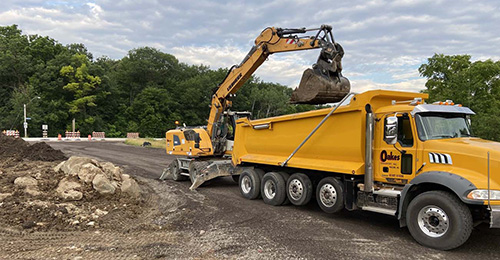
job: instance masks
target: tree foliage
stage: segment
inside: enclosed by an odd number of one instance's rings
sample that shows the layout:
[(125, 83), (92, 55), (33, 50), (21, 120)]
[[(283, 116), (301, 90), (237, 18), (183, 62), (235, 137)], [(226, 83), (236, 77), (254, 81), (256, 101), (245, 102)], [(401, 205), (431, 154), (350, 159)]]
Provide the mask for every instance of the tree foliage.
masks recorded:
[(472, 62), (470, 55), (451, 55), (435, 54), (433, 57), (429, 58), (427, 63), (420, 66), (419, 71), (421, 75), (427, 78), (426, 89), (430, 96), (431, 101), (451, 99), (455, 102), (471, 108), (477, 114), (472, 118), (473, 122), (472, 126), (475, 135), (490, 140), (500, 141), (500, 61), (495, 62), (491, 60)]
[[(180, 62), (174, 56), (150, 47), (143, 47), (131, 50), (121, 60), (114, 60), (104, 56), (95, 59), (83, 44), (70, 44), (65, 46), (50, 37), (35, 35), (25, 35), (16, 25), (0, 27), (0, 129), (22, 129), (22, 106), (27, 103), (30, 129), (30, 136), (42, 136), (41, 124), (49, 124), (49, 136), (54, 136), (67, 130), (71, 130), (71, 121), (75, 117), (77, 129), (85, 136), (93, 131), (104, 131), (109, 137), (123, 137), (128, 132), (140, 132), (141, 136), (160, 137), (168, 130), (175, 127), (174, 122), (179, 121), (188, 125), (206, 125), (211, 97), (218, 85), (226, 75), (227, 69), (212, 70), (205, 66), (193, 66)], [(317, 107), (304, 105), (292, 105), (288, 103), (292, 90), (288, 87), (273, 83), (264, 82), (252, 76), (233, 99), (233, 111), (252, 111), (254, 119), (310, 110)]]

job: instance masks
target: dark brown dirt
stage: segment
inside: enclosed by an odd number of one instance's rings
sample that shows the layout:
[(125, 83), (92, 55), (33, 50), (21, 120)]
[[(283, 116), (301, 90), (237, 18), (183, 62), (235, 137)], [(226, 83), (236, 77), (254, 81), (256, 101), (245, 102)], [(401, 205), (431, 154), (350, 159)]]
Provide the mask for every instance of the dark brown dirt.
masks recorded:
[[(119, 231), (123, 226), (123, 222), (135, 220), (147, 206), (142, 199), (137, 200), (123, 194), (118, 188), (115, 194), (107, 196), (101, 195), (93, 189), (92, 184), (84, 184), (76, 177), (67, 176), (61, 172), (56, 172), (52, 169), (66, 157), (60, 150), (56, 150), (45, 143), (36, 143), (31, 145), (23, 140), (0, 135), (0, 192), (6, 198), (0, 198), (0, 228), (6, 228), (31, 232), (36, 231), (63, 231), (84, 230), (100, 228), (107, 228)], [(79, 191), (83, 193), (83, 199), (78, 201), (65, 201), (58, 197), (56, 191), (59, 181), (66, 177), (76, 182), (80, 182), (82, 186)], [(23, 187), (15, 186), (14, 181), (19, 177), (32, 177), (37, 181), (35, 194), (29, 192)], [(98, 216), (95, 212), (107, 212)]]
[[(116, 230), (122, 228), (120, 221), (134, 221), (146, 207), (143, 200), (135, 200), (121, 193), (118, 188), (114, 195), (105, 196), (101, 195), (92, 188), (91, 184), (82, 185), (83, 199), (78, 201), (65, 201), (59, 198), (55, 191), (60, 180), (67, 176), (61, 172), (56, 172), (52, 169), (58, 163), (39, 161), (28, 161), (18, 162), (12, 158), (0, 158), (0, 193), (9, 193), (13, 194), (0, 202), (0, 227), (7, 227), (19, 230), (36, 231), (60, 231), (83, 230), (99, 228), (108, 228)], [(40, 195), (31, 195), (22, 188), (15, 185), (13, 180), (23, 176), (29, 176), (37, 179), (37, 189)], [(106, 215), (95, 218), (95, 213), (97, 209), (108, 212)], [(73, 178), (75, 182), (79, 182), (78, 177), (68, 177)], [(114, 221), (106, 221), (112, 217)], [(119, 220), (116, 224), (117, 216)], [(89, 225), (90, 221), (94, 223)]]
[(59, 150), (54, 149), (45, 143), (36, 143), (31, 145), (20, 138), (9, 137), (4, 135), (5, 134), (0, 134), (0, 157), (5, 157), (14, 158), (18, 160), (43, 161), (61, 161), (67, 159), (65, 155)]
[(0, 259), (385, 259), (500, 259), (498, 248), (500, 241), (500, 230), (480, 226), (476, 228), (468, 242), (457, 250), (446, 252), (437, 251), (420, 246), (411, 237), (407, 230), (399, 228), (397, 219), (380, 214), (365, 212), (343, 212), (331, 215), (323, 213), (314, 201), (303, 207), (292, 206), (272, 207), (259, 200), (246, 200), (241, 196), (237, 185), (229, 178), (217, 178), (209, 186), (193, 191), (189, 190), (190, 182), (161, 181), (157, 180), (163, 169), (174, 157), (167, 155), (164, 150), (127, 146), (121, 143), (101, 142), (51, 142), (52, 147), (63, 150), (67, 155), (91, 156), (99, 160), (109, 161), (121, 166), (126, 174), (136, 177), (146, 196), (144, 204), (152, 205), (143, 209), (142, 214), (133, 216), (130, 220), (122, 216), (120, 211), (111, 212), (102, 218), (102, 222), (114, 226), (116, 230), (106, 227), (81, 231), (68, 231), (29, 232), (30, 228), (15, 232), (0, 228)]

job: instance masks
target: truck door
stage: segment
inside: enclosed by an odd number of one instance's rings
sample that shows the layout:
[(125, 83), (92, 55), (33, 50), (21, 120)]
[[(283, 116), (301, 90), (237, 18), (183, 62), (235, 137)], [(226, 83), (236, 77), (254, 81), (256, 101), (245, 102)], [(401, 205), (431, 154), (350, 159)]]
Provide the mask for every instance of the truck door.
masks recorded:
[[(397, 114), (397, 125), (388, 125), (388, 118), (395, 115), (387, 115), (383, 116), (383, 120), (380, 120), (375, 133), (374, 163), (375, 175), (375, 180), (385, 182), (397, 184), (406, 184), (412, 179), (415, 173), (416, 145), (417, 145), (415, 131), (408, 113)], [(398, 138), (395, 144), (390, 144), (383, 139), (391, 132)]]

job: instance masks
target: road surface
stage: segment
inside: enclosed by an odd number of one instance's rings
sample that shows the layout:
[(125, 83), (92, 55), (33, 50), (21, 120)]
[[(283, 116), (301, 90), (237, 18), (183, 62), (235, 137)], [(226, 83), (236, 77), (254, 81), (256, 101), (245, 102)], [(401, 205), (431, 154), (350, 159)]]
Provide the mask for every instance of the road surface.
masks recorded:
[[(175, 223), (174, 229), (179, 232), (186, 232), (206, 237), (205, 232), (213, 234), (208, 238), (195, 240), (202, 244), (206, 241), (209, 247), (198, 246), (195, 253), (186, 247), (186, 254), (179, 257), (204, 257), (207, 252), (216, 257), (283, 258), (352, 259), (500, 259), (500, 230), (490, 229), (486, 226), (477, 227), (466, 244), (455, 250), (446, 252), (438, 251), (421, 246), (414, 241), (406, 228), (399, 228), (398, 222), (395, 218), (375, 213), (356, 211), (330, 215), (322, 212), (313, 200), (304, 207), (297, 207), (292, 205), (276, 207), (264, 204), (262, 200), (246, 200), (239, 193), (238, 186), (229, 178), (218, 179), (194, 192), (189, 191), (190, 182), (158, 181), (161, 171), (174, 159), (162, 150), (158, 149), (128, 146), (121, 143), (99, 142), (50, 142), (51, 146), (64, 152), (68, 155), (85, 155), (112, 162), (125, 168), (126, 173), (146, 178), (172, 188), (167, 191), (182, 195), (187, 213)], [(166, 200), (170, 198), (166, 192), (158, 195)]]

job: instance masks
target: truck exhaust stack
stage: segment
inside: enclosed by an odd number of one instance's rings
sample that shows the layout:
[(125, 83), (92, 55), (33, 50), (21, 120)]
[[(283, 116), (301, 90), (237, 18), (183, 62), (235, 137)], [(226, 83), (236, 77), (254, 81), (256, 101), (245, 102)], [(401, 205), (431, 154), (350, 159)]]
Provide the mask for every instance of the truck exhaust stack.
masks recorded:
[(365, 164), (364, 187), (364, 192), (373, 192), (373, 184), (374, 180), (373, 171), (373, 146), (374, 124), (374, 116), (371, 105), (367, 104), (365, 107), (366, 113), (366, 122), (365, 145)]

